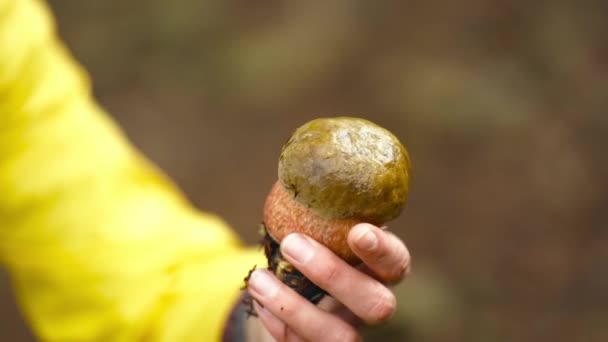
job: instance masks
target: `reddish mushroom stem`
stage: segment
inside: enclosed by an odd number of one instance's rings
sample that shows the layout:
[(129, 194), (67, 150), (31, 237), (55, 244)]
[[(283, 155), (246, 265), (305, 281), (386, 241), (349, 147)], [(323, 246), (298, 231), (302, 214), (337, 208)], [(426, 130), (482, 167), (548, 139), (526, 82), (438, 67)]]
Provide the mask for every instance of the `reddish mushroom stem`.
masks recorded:
[(329, 248), (337, 255), (351, 264), (356, 264), (358, 259), (348, 246), (346, 237), (353, 226), (361, 222), (360, 220), (352, 219), (334, 219), (322, 217), (314, 211), (303, 204), (295, 200), (294, 196), (283, 188), (280, 182), (276, 182), (273, 186), (266, 200), (264, 210), (264, 222), (269, 234), (277, 241), (281, 241), (286, 236), (291, 233), (302, 233), (307, 235)]

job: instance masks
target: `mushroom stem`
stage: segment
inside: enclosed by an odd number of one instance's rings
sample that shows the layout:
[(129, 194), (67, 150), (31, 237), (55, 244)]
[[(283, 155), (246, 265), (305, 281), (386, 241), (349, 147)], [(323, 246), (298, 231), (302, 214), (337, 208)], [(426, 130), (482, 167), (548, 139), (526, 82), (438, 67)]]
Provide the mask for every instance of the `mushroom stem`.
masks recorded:
[(267, 197), (264, 209), (264, 222), (269, 233), (275, 240), (280, 242), (284, 238), (291, 233), (302, 233), (307, 235), (329, 248), (337, 255), (351, 264), (356, 264), (360, 261), (350, 249), (347, 242), (347, 236), (350, 229), (362, 221), (354, 219), (339, 219), (322, 217), (310, 208), (296, 200), (292, 194), (284, 189), (280, 182), (276, 182)]

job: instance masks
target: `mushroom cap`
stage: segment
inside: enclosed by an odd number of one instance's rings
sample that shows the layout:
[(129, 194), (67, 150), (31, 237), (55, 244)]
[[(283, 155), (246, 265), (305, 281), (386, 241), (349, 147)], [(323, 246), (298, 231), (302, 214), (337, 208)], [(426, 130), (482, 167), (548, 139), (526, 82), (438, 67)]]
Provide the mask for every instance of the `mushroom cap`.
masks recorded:
[(280, 183), (296, 200), (323, 217), (340, 219), (349, 218), (377, 224), (386, 222), (398, 217), (407, 200), (410, 175), (410, 160), (406, 149), (391, 132), (367, 120), (348, 117), (315, 119), (298, 128), (283, 147), (279, 162), (278, 174)]

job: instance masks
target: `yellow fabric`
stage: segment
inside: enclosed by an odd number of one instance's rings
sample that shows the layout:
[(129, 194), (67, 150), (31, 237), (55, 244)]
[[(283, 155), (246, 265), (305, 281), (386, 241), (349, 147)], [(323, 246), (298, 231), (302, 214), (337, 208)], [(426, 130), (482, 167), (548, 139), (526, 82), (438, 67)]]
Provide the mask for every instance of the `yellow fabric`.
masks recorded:
[(258, 250), (243, 248), (228, 227), (218, 217), (198, 212), (189, 205), (171, 183), (132, 148), (115, 125), (91, 98), (89, 81), (83, 70), (77, 65), (56, 36), (53, 19), (45, 4), (35, 0), (0, 0), (0, 261), (12, 276), (20, 305), (38, 337), (46, 341), (122, 341), (145, 340), (178, 341), (218, 341), (228, 314), (238, 295), (243, 277), (252, 266), (264, 262)]

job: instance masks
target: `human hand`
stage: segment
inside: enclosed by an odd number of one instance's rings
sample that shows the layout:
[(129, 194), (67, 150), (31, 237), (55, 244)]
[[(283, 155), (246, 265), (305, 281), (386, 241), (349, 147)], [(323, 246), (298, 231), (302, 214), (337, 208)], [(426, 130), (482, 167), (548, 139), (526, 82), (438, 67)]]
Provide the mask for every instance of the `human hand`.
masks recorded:
[(391, 233), (370, 224), (358, 224), (349, 231), (348, 240), (350, 248), (362, 261), (362, 267), (353, 267), (332, 253), (329, 249), (312, 239), (302, 234), (291, 234), (282, 240), (281, 249), (283, 256), (310, 280), (329, 293), (333, 297), (325, 297), (317, 307), (281, 282), (269, 271), (262, 269), (255, 270), (249, 279), (248, 286), (249, 292), (255, 300), (254, 305), (262, 327), (277, 341), (361, 341), (357, 328), (361, 324), (375, 324), (388, 320), (396, 309), (396, 298), (387, 285), (399, 282), (406, 276), (410, 268), (410, 254), (402, 241)]

